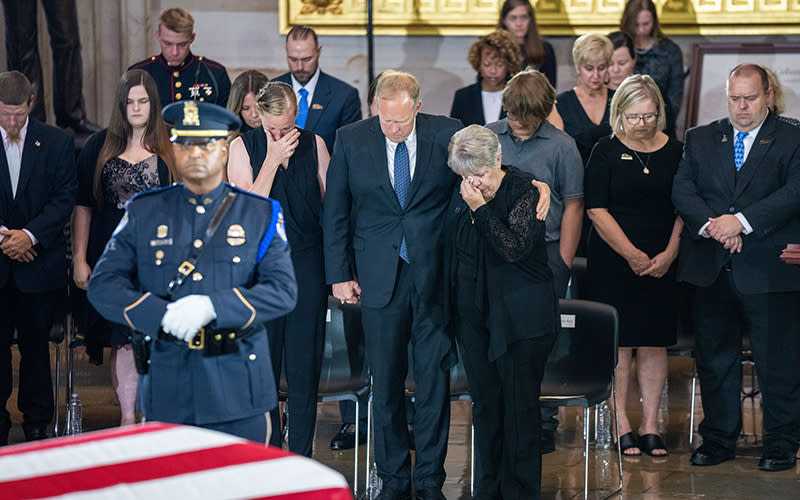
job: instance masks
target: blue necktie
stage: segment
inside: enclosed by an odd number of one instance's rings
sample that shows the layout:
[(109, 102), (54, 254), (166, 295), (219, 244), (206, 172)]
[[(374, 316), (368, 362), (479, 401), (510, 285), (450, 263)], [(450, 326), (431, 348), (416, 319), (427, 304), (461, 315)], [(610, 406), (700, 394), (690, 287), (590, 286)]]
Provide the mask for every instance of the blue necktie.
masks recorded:
[(750, 134), (747, 132), (738, 132), (736, 140), (734, 147), (734, 153), (735, 165), (737, 172), (740, 170), (744, 162), (744, 145), (743, 140)]
[[(408, 151), (405, 142), (401, 142), (396, 147), (394, 159), (394, 189), (402, 209), (406, 207), (407, 196), (410, 184), (410, 165)], [(408, 264), (409, 260), (405, 237), (403, 236), (400, 247), (399, 256)]]
[(299, 93), (301, 97), (299, 101), (296, 119), (296, 125), (301, 128), (304, 128), (307, 119), (309, 108), (307, 96), (308, 96), (308, 90), (304, 88), (299, 89)]

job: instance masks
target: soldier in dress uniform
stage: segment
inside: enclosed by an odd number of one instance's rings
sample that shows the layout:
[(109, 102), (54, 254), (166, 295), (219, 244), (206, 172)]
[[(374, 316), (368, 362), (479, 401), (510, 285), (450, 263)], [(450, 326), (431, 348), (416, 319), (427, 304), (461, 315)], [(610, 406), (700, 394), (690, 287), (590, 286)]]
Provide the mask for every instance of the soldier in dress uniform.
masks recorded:
[(173, 102), (184, 100), (194, 100), (214, 103), (225, 107), (230, 93), (231, 83), (225, 67), (220, 63), (204, 57), (192, 54), (190, 47), (195, 38), (193, 16), (183, 8), (168, 8), (160, 14), (156, 36), (161, 48), (161, 53), (150, 57), (131, 66), (127, 69), (142, 69), (151, 74), (156, 81), (162, 105), (165, 106)]
[(226, 432), (264, 443), (269, 436), (267, 412), (277, 405), (277, 394), (272, 375), (265, 322), (286, 314), (295, 308), (297, 288), (280, 206), (276, 201), (243, 191), (221, 181), (228, 153), (227, 135), (239, 127), (240, 119), (220, 106), (201, 102), (187, 101), (167, 106), (163, 112), (166, 121), (173, 124), (172, 137), (176, 166), (183, 183), (137, 195), (129, 202), (125, 214), (95, 268), (89, 283), (88, 298), (97, 310), (110, 321), (128, 325), (149, 351), (149, 363), (138, 364), (148, 372), (140, 377), (139, 405), (147, 419), (194, 425)]

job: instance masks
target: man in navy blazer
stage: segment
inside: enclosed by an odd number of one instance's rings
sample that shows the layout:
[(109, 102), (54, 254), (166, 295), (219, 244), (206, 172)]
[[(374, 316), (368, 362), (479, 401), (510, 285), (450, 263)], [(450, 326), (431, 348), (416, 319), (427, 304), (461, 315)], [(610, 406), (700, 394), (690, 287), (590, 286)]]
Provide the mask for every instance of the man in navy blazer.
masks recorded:
[(447, 149), (451, 135), (461, 127), (457, 120), (419, 113), (419, 86), (413, 75), (387, 70), (377, 84), (378, 116), (340, 128), (328, 173), (323, 215), (326, 277), (339, 301), (350, 303), (361, 302), (367, 356), (373, 379), (376, 464), (384, 486), (378, 499), (397, 500), (409, 498), (411, 470), (404, 400), (404, 383), (407, 371), (409, 342), (413, 353), (416, 388), (414, 437), (416, 452), (413, 479), (418, 498), (441, 499), (449, 421), (449, 370), (455, 361), (451, 341), (445, 332), (442, 303), (442, 221), (449, 198), (459, 178), (447, 167)]
[(4, 151), (0, 158), (0, 399), (0, 445), (6, 445), (11, 424), (6, 403), (12, 391), (12, 372), (10, 346), (13, 334), (16, 329), (20, 354), (18, 408), (23, 414), (23, 430), (27, 441), (46, 438), (46, 428), (52, 419), (54, 410), (48, 341), (56, 304), (61, 300), (66, 283), (66, 243), (63, 231), (74, 206), (77, 188), (73, 140), (61, 130), (28, 118), (34, 101), (32, 85), (22, 73), (12, 71), (0, 74), (0, 122)]
[(279, 76), (274, 79), (290, 84), (295, 92), (298, 104), (297, 125), (322, 137), (330, 153), (333, 148), (335, 133), (338, 128), (362, 119), (361, 102), (356, 89), (350, 85), (321, 71), (318, 64), (322, 48), (313, 29), (305, 25), (297, 25), (287, 34), (286, 43), (287, 60), (290, 72)]
[(800, 436), (800, 298), (800, 270), (780, 261), (780, 251), (800, 234), (800, 129), (776, 119), (766, 104), (772, 91), (762, 66), (744, 64), (732, 69), (727, 84), (729, 118), (687, 131), (683, 158), (674, 180), (672, 199), (685, 224), (678, 267), (678, 279), (697, 286), (694, 306), (697, 364), (703, 397), (704, 419), (699, 429), (704, 441), (691, 457), (692, 465), (714, 465), (733, 458), (742, 423), (740, 400), (740, 348), (743, 334), (749, 334), (763, 398), (764, 452), (758, 467), (764, 471), (794, 469)]

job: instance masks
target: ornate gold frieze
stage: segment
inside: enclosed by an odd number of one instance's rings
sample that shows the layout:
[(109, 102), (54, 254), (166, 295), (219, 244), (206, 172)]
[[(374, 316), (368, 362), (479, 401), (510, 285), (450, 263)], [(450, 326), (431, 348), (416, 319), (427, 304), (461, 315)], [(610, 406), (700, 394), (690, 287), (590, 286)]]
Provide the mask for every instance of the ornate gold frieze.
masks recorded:
[[(800, 0), (656, 0), (663, 29), (670, 34), (698, 34), (709, 35), (738, 34), (800, 34)], [(502, 0), (374, 0), (373, 7), (375, 33), (379, 35), (473, 35), (486, 33), (494, 28)], [(573, 35), (595, 30), (609, 31), (617, 28), (625, 0), (532, 0), (535, 6), (538, 24), (545, 35)], [(295, 24), (310, 24), (321, 34), (359, 35), (365, 33), (367, 1), (363, 0), (279, 0), (281, 33), (285, 33)]]

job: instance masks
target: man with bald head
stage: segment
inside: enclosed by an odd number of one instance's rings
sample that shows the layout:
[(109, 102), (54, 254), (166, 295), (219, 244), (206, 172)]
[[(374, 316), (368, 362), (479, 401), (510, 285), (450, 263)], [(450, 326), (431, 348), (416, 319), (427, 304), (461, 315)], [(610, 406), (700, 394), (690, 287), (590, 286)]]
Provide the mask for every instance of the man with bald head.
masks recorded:
[(674, 180), (672, 199), (685, 224), (680, 250), (678, 279), (697, 286), (693, 313), (696, 335), (697, 366), (701, 384), (704, 419), (699, 428), (703, 442), (690, 459), (694, 466), (714, 465), (735, 458), (735, 444), (741, 429), (740, 380), (740, 353), (743, 334), (750, 338), (763, 400), (764, 452), (758, 466), (763, 471), (777, 471), (794, 468), (800, 437), (800, 339), (800, 270), (778, 259), (782, 249), (800, 235), (800, 129), (776, 119), (767, 107), (772, 90), (762, 66), (743, 63), (732, 70), (727, 81), (728, 117), (687, 131), (683, 158)]

